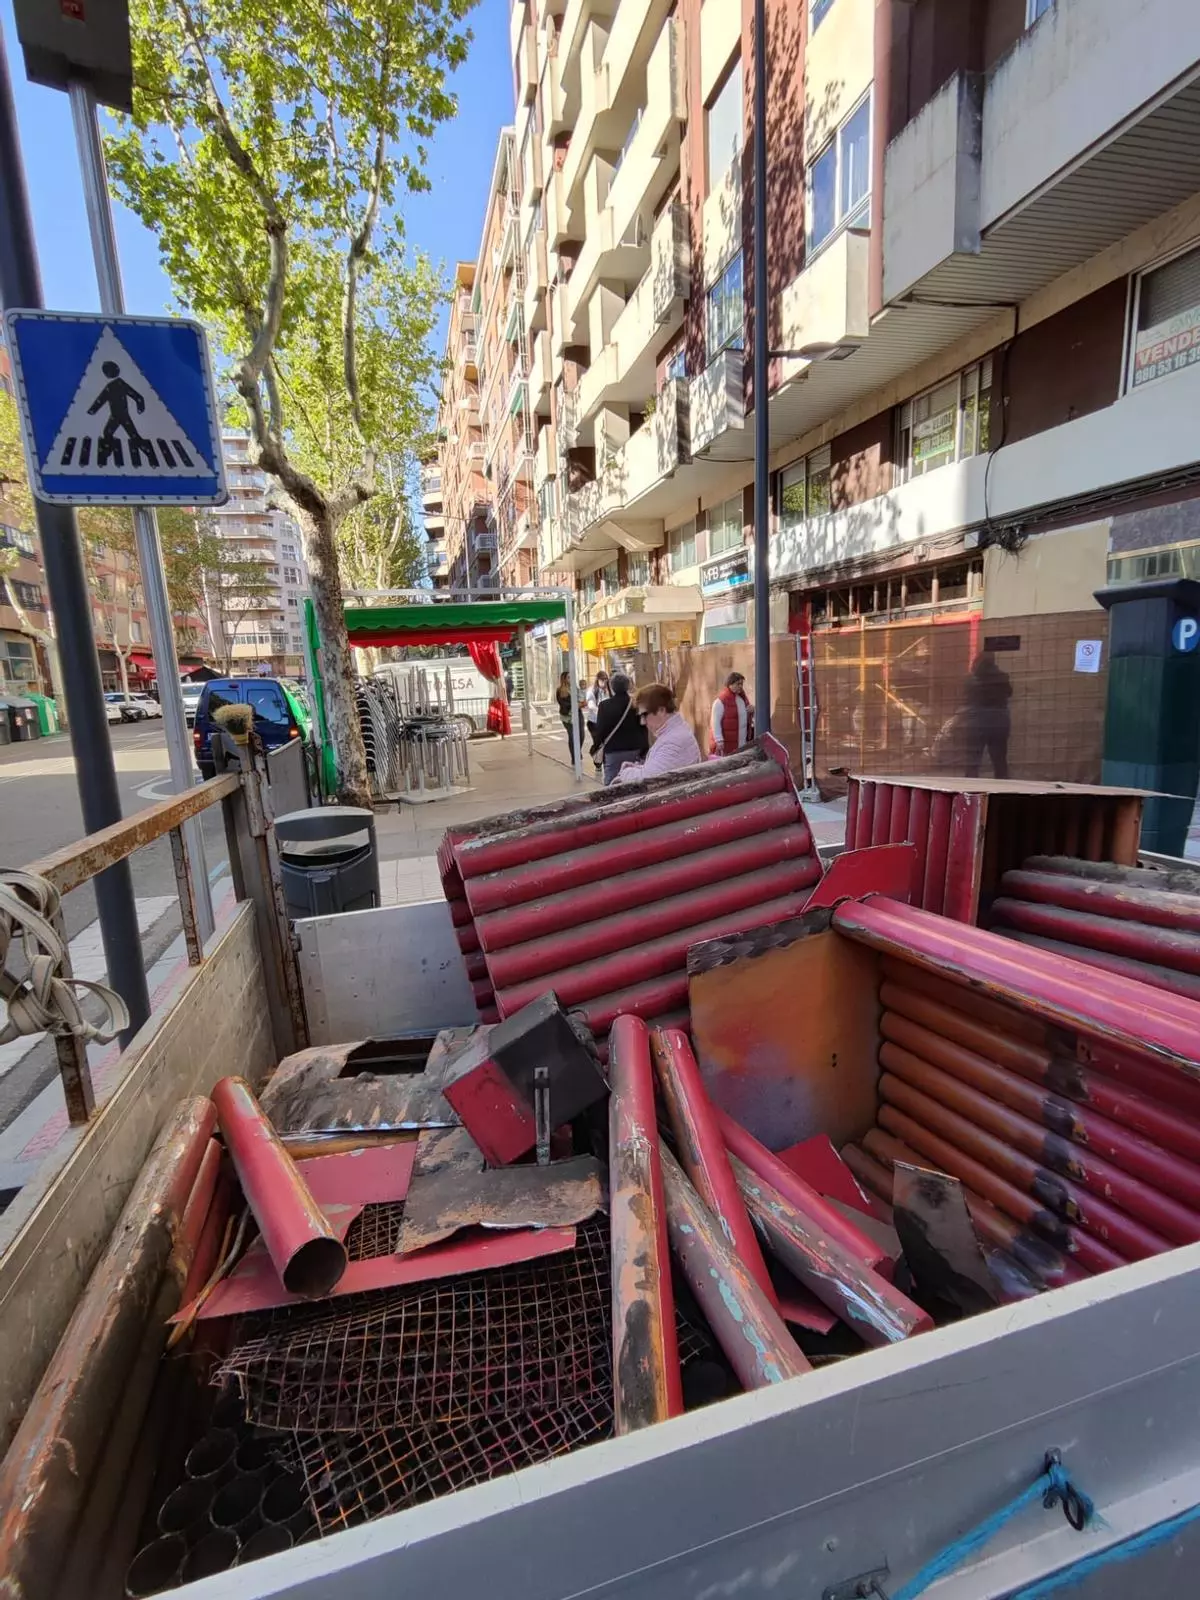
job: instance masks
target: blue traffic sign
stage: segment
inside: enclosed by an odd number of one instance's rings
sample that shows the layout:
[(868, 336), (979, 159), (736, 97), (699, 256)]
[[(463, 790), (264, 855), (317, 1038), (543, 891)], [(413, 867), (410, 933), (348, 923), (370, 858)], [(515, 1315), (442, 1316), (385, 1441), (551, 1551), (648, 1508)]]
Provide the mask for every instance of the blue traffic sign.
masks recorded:
[(1195, 650), (1200, 642), (1200, 625), (1194, 617), (1183, 617), (1176, 622), (1172, 631), (1172, 642), (1176, 650), (1185, 653), (1189, 653)]
[(218, 420), (205, 332), (198, 324), (182, 319), (104, 316), (13, 310), (4, 315), (31, 485), (37, 498), (58, 504), (189, 505), (221, 504), (227, 499)]

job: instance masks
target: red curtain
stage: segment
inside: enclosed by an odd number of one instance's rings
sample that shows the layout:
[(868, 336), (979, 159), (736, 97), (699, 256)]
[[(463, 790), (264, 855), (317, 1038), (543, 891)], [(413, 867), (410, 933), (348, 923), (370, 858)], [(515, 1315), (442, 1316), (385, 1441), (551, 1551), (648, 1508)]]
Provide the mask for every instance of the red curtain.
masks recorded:
[(506, 643), (513, 638), (512, 628), (484, 629), (470, 627), (456, 630), (438, 629), (400, 629), (390, 632), (385, 630), (351, 629), (349, 635), (351, 645), (363, 647), (451, 644), (469, 644), (481, 641), (493, 644)]
[(469, 642), (468, 648), (472, 661), (483, 675), (497, 685), (499, 692), (490, 699), (487, 721), (488, 730), (504, 736), (511, 734), (511, 718), (503, 683), (503, 672), (497, 643)]

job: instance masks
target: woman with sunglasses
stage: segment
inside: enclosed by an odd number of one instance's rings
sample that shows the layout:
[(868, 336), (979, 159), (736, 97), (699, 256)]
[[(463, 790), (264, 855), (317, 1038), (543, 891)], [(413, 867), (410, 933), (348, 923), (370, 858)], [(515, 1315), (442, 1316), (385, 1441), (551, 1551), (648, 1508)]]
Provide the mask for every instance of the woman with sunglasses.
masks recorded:
[(639, 719), (653, 741), (644, 762), (624, 764), (615, 780), (618, 784), (636, 781), (695, 764), (701, 760), (701, 752), (693, 732), (678, 710), (673, 692), (668, 686), (656, 683), (644, 687), (636, 694), (635, 705)]

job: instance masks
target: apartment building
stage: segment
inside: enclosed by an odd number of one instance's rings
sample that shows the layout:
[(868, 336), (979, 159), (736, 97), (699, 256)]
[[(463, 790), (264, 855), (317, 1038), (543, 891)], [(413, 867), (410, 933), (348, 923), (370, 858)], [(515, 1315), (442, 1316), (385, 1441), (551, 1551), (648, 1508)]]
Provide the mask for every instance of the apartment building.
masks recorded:
[[(45, 645), (51, 630), (47, 596), (37, 536), (31, 528), (21, 527), (15, 509), (0, 487), (0, 699), (6, 688), (17, 694), (53, 693), (50, 659)], [(0, 345), (0, 390), (11, 397), (13, 392), (11, 368), (6, 350)]]
[(753, 56), (750, 0), (516, 0), (510, 12), (516, 118), (501, 139), (469, 307), (477, 321), (487, 516), (507, 582), (537, 565), (567, 574), (579, 593), (586, 670), (625, 659), (674, 678), (695, 718), (729, 667), (751, 670), (754, 605), (770, 606), (777, 728), (793, 734), (800, 661), (813, 660), (819, 708), (817, 770), (907, 770), (954, 763), (953, 729), (981, 655), (1006, 676), (1012, 693), (1011, 773), (1081, 779), (1098, 777), (1108, 618), (1093, 596), (1104, 584), (1200, 571), (1200, 438), (1191, 426), (1200, 362), (1200, 7), (1175, 0), (767, 0), (769, 423), (772, 512), (769, 595), (753, 593), (754, 403), (751, 367)]
[[(303, 638), (303, 601), (310, 588), (300, 532), (292, 517), (269, 505), (267, 476), (250, 461), (248, 436), (232, 430), (223, 434), (222, 446), (229, 491), (228, 502), (211, 513), (225, 556), (218, 569), (205, 575), (207, 632), (214, 660), (239, 672), (262, 671), (270, 675), (303, 676), (306, 672)], [(257, 574), (251, 582), (245, 576), (248, 571)]]
[(437, 562), (436, 539), (429, 521), (430, 500), (426, 498), (426, 526), (430, 542), (430, 569), (436, 587), (487, 589), (497, 582), (495, 507), (493, 489), (485, 473), (485, 448), (480, 407), (479, 329), (482, 318), (482, 299), (475, 263), (461, 262), (456, 267), (455, 290), (449, 317), (442, 395), (438, 419), (438, 455), (436, 471), (439, 482), (445, 563)]
[(421, 483), (423, 522), (426, 536), (425, 562), (427, 574), (434, 589), (449, 588), (449, 555), (447, 546), (445, 504), (441, 462), (436, 457), (421, 464)]

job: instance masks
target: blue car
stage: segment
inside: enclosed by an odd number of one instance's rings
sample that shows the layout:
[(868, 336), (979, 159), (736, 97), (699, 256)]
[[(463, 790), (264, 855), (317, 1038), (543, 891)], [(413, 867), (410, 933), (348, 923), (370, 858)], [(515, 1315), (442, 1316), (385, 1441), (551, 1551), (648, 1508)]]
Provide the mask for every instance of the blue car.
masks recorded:
[(193, 726), (193, 742), (196, 761), (202, 778), (210, 779), (215, 771), (210, 748), (213, 714), (224, 706), (232, 704), (248, 704), (253, 708), (255, 730), (268, 750), (284, 745), (297, 738), (311, 745), (311, 718), (299, 688), (283, 679), (256, 676), (217, 678), (205, 683), (196, 707)]

